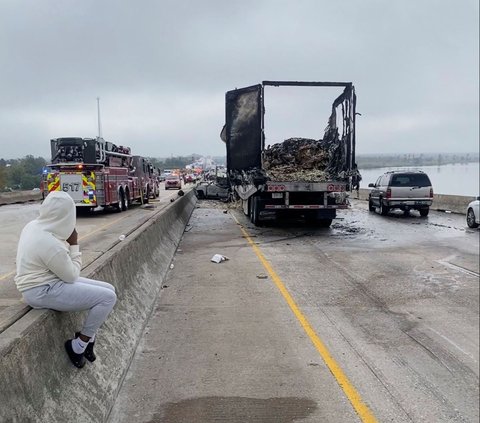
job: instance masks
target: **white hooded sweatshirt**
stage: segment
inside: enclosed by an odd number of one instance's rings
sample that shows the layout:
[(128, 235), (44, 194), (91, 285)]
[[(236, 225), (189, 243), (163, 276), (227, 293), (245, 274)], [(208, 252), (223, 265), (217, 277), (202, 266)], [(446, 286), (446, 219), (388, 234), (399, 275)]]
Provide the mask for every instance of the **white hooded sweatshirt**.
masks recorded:
[(22, 231), (18, 246), (16, 261), (17, 273), (14, 279), (17, 287), (21, 292), (34, 287), (61, 280), (68, 283), (72, 283), (79, 277), (82, 264), (78, 245), (69, 246), (66, 242), (75, 228), (76, 220), (76, 211), (74, 201), (67, 193), (60, 191), (54, 191), (48, 195), (40, 207), (40, 213), (38, 218), (28, 223)]

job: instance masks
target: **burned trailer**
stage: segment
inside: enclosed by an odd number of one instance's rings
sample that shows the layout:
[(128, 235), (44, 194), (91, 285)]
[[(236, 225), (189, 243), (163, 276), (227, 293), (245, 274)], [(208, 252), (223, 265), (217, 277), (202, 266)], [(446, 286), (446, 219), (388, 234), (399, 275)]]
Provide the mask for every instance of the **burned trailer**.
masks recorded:
[[(354, 86), (349, 82), (309, 82), (287, 81), (264, 81), (260, 84), (226, 92), (226, 122), (221, 134), (222, 140), (226, 143), (227, 171), (236, 198), (241, 200), (244, 212), (256, 226), (264, 219), (275, 219), (283, 215), (298, 216), (310, 221), (316, 221), (320, 226), (329, 227), (336, 215), (337, 209), (349, 208), (348, 191), (358, 188), (361, 178), (355, 162), (355, 116), (356, 98)], [(322, 139), (292, 138), (265, 148), (264, 129), (265, 108), (264, 103), (265, 86), (341, 87), (344, 91), (333, 101), (331, 113)], [(337, 124), (337, 117), (341, 117), (341, 129)]]

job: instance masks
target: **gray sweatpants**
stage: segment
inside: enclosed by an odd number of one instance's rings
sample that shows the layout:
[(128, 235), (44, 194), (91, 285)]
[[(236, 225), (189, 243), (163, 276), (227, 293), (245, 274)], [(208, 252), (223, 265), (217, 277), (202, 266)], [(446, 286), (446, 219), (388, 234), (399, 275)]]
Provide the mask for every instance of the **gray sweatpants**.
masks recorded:
[(116, 302), (115, 288), (110, 283), (80, 277), (73, 283), (66, 283), (62, 281), (58, 281), (32, 288), (22, 292), (25, 302), (33, 308), (38, 309), (44, 308), (59, 311), (78, 311), (89, 310), (81, 333), (89, 337), (94, 336), (98, 329), (108, 317)]

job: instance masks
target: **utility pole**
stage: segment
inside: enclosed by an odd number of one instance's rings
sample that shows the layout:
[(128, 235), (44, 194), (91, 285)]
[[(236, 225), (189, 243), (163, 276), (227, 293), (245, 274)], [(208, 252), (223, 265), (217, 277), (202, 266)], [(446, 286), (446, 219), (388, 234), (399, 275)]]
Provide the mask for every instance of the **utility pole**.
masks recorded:
[(98, 131), (98, 137), (100, 138), (102, 137), (101, 128), (100, 110), (100, 99), (101, 98), (97, 97), (97, 113)]

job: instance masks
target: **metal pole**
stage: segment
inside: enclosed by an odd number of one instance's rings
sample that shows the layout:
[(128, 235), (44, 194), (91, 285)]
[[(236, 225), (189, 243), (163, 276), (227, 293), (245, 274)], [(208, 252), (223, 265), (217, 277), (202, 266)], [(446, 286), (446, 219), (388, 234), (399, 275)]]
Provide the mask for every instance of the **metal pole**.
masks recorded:
[(102, 137), (101, 128), (100, 110), (100, 99), (101, 98), (97, 97), (97, 113), (98, 131), (98, 137), (100, 138)]

